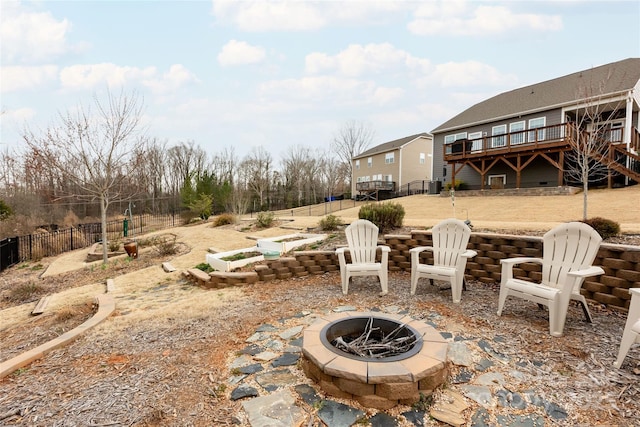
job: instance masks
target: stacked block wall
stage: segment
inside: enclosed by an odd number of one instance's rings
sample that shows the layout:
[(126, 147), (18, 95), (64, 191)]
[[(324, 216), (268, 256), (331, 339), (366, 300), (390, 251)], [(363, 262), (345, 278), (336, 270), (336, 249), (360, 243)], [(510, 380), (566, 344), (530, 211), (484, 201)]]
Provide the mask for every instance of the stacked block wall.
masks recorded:
[[(628, 289), (633, 287), (640, 288), (640, 247), (622, 245), (602, 244), (594, 263), (604, 269), (605, 274), (586, 279), (581, 291), (587, 299), (615, 308), (628, 309), (630, 300)], [(291, 256), (256, 264), (253, 272), (210, 272), (210, 281), (204, 281), (185, 275), (202, 286), (216, 288), (231, 286), (238, 286), (257, 282), (291, 278), (339, 271), (338, 259), (334, 251), (294, 251)], [(472, 233), (468, 248), (477, 251), (477, 256), (467, 262), (466, 278), (486, 283), (499, 283), (501, 276), (500, 259), (523, 256), (532, 257), (542, 257), (542, 238), (538, 237), (492, 234), (488, 233)], [(385, 235), (383, 243), (390, 246), (389, 261), (389, 271), (410, 271), (411, 265), (409, 250), (415, 246), (431, 246), (431, 232), (418, 230), (408, 235)], [(518, 278), (540, 279), (540, 266), (535, 264), (521, 264), (515, 274)], [(431, 262), (426, 252), (423, 256), (423, 262)]]

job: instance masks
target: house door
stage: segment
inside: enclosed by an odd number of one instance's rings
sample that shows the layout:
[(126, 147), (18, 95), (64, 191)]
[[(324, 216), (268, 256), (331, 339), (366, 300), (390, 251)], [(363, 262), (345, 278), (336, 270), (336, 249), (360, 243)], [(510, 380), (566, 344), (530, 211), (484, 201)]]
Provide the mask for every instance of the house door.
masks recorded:
[(488, 181), (489, 187), (492, 189), (504, 189), (505, 185), (506, 177), (505, 175), (491, 175), (493, 176), (489, 176)]

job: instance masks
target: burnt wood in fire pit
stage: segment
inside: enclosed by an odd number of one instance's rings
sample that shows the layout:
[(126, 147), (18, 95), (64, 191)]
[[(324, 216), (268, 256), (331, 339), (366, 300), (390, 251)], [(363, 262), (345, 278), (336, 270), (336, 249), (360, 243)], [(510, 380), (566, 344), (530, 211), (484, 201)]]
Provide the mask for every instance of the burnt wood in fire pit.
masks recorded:
[(416, 330), (407, 325), (394, 320), (377, 317), (360, 316), (336, 321), (329, 324), (322, 329), (320, 337), (323, 343), (329, 348), (346, 357), (357, 359), (384, 361), (392, 361), (405, 359), (419, 352), (422, 347), (422, 338)]

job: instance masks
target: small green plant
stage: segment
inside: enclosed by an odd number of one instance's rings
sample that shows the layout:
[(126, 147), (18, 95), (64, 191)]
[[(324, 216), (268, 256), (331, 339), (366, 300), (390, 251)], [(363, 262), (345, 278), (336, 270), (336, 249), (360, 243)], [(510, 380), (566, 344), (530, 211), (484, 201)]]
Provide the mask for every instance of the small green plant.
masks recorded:
[(358, 418), (357, 418), (354, 425), (362, 426), (366, 426), (371, 424), (366, 416), (362, 416)]
[(420, 397), (418, 401), (412, 405), (413, 410), (422, 411), (428, 412), (433, 402), (433, 396), (431, 395), (425, 395), (424, 393), (420, 393)]
[(612, 220), (607, 219), (600, 217), (594, 217), (582, 221), (596, 230), (604, 240), (605, 239), (616, 236), (620, 233), (620, 224)]
[(253, 251), (251, 252), (242, 252), (231, 255), (221, 258), (222, 260), (227, 261), (236, 261), (255, 257), (263, 254), (261, 252), (257, 252)]
[(24, 367), (20, 368), (19, 368), (15, 371), (14, 371), (12, 375), (17, 376), (19, 376), (27, 372), (28, 370), (28, 368)]
[(196, 264), (195, 268), (203, 271), (209, 273), (207, 272), (212, 272), (214, 269), (207, 263), (201, 263), (197, 265)]
[(397, 228), (402, 226), (403, 221), (405, 214), (404, 208), (401, 204), (392, 202), (378, 203), (371, 203), (362, 205), (359, 211), (359, 218), (368, 220), (373, 223), (383, 232), (393, 228)]
[(319, 224), (321, 230), (326, 231), (333, 231), (338, 229), (338, 227), (341, 223), (340, 219), (337, 217), (331, 214), (328, 215), (320, 219)]
[(216, 227), (235, 223), (235, 218), (232, 214), (226, 213), (224, 213), (218, 216), (217, 216), (213, 222), (213, 226)]
[(273, 212), (269, 211), (262, 211), (257, 214), (256, 221), (258, 227), (261, 228), (268, 228), (272, 226), (274, 222), (275, 218), (275, 214)]

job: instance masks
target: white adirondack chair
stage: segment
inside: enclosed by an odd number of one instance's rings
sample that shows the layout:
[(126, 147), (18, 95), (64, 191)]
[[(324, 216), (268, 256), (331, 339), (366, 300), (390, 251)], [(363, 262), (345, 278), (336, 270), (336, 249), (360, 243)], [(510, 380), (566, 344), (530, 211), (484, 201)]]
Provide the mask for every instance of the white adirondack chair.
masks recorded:
[[(469, 226), (460, 220), (452, 218), (441, 221), (432, 228), (432, 240), (433, 246), (423, 246), (415, 247), (410, 250), (411, 258), (411, 295), (415, 294), (419, 278), (429, 278), (432, 285), (435, 280), (448, 281), (451, 286), (453, 302), (457, 303), (461, 302), (461, 297), (467, 260), (477, 255), (476, 251), (466, 249), (472, 232)], [(420, 252), (431, 251), (433, 255), (433, 264), (420, 264)]]
[(617, 369), (621, 367), (628, 352), (634, 343), (640, 343), (640, 288), (632, 288), (628, 290), (631, 294), (631, 300), (629, 310), (625, 327), (621, 342), (617, 359), (614, 365)]
[[(586, 277), (599, 275), (604, 273), (603, 269), (592, 264), (597, 254), (602, 238), (593, 228), (583, 222), (568, 222), (560, 225), (547, 232), (543, 237), (543, 258), (518, 257), (501, 260), (502, 268), (498, 310), (497, 314), (501, 315), (507, 296), (514, 296), (537, 303), (548, 307), (549, 313), (550, 332), (552, 336), (562, 336), (570, 299), (581, 303), (587, 322), (593, 322), (584, 296), (580, 294), (580, 289)], [(513, 266), (529, 262), (542, 264), (542, 279), (540, 283), (514, 278), (513, 273)]]
[[(381, 295), (388, 294), (388, 257), (390, 250), (390, 246), (378, 245), (378, 236), (379, 230), (377, 226), (368, 220), (359, 219), (348, 226), (345, 230), (346, 237), (348, 242), (348, 248), (338, 248), (336, 252), (338, 256), (340, 267), (342, 287), (343, 294), (347, 295), (350, 278), (356, 276), (378, 276), (382, 290)], [(351, 258), (351, 262), (347, 263), (345, 252), (349, 251)], [(381, 255), (380, 262), (376, 261), (377, 250), (381, 250)]]

